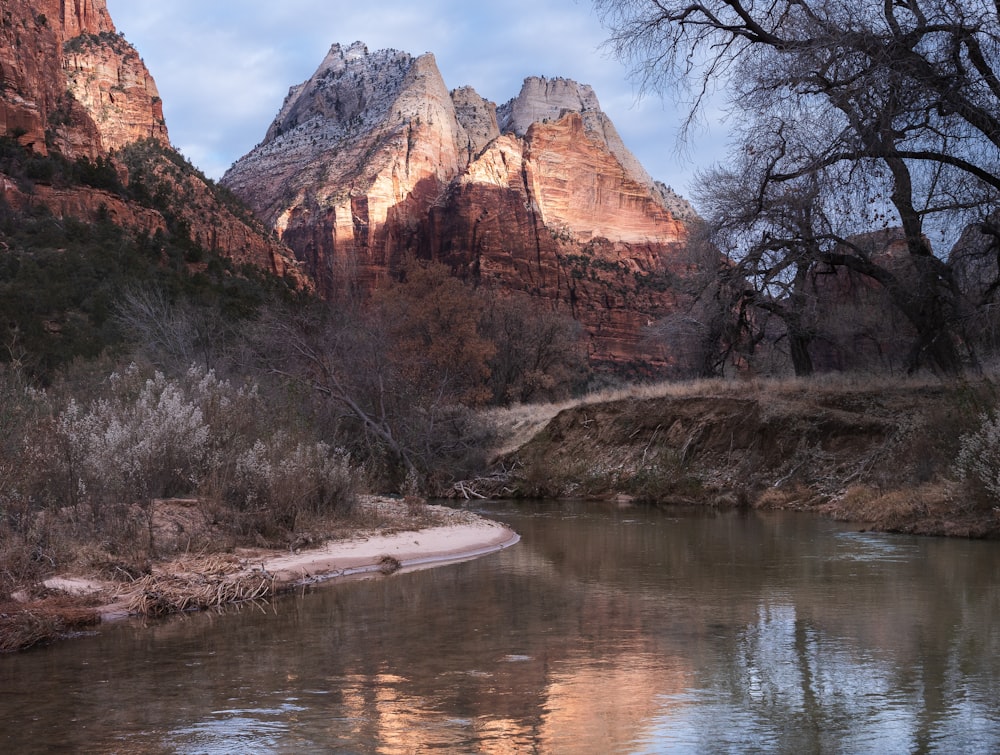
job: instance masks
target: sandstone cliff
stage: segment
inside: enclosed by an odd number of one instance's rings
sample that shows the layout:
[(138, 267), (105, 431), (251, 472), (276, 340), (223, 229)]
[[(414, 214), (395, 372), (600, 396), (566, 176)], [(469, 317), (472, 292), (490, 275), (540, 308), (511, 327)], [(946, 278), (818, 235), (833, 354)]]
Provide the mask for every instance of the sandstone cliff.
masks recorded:
[[(413, 231), (450, 182), (468, 162), (470, 149), (489, 138), (479, 133), (469, 135), (456, 116), (455, 108), (431, 54), (417, 58), (391, 49), (371, 54), (358, 42), (347, 49), (335, 44), (311, 79), (292, 89), (262, 144), (235, 165), (222, 181), (280, 233), (316, 278), (321, 290), (330, 295), (336, 288), (339, 269), (355, 269), (363, 286), (370, 289), (379, 282), (414, 241)], [(467, 110), (484, 109), (472, 102)]]
[(676, 281), (685, 271), (675, 256), (686, 237), (691, 206), (652, 179), (625, 146), (590, 88), (565, 79), (528, 78), (518, 96), (498, 109), (467, 86), (448, 92), (431, 54), (415, 57), (391, 49), (372, 53), (360, 42), (345, 48), (335, 44), (311, 79), (292, 89), (261, 144), (231, 167), (222, 181), (256, 211), (304, 261), (324, 295), (333, 298), (348, 284), (370, 290), (394, 274), (407, 256), (445, 261), (458, 274), (501, 289), (523, 291), (575, 316), (590, 334), (593, 361), (616, 366), (670, 362), (670, 354), (651, 351), (643, 336), (645, 326), (677, 305)]
[(431, 254), (458, 269), (469, 268), (484, 282), (547, 299), (571, 312), (590, 334), (592, 359), (599, 364), (661, 363), (671, 355), (653, 350), (643, 337), (645, 327), (677, 304), (671, 280), (683, 273), (674, 262), (674, 252), (684, 239), (686, 231), (643, 185), (624, 173), (616, 157), (599, 143), (585, 137), (581, 116), (573, 111), (554, 122), (533, 124), (522, 139), (510, 133), (499, 138), (455, 180), (447, 198), (431, 212)]
[(172, 220), (180, 223), (193, 242), (241, 263), (248, 263), (307, 284), (292, 253), (252, 219), (242, 217), (222, 203), (206, 180), (172, 153), (156, 84), (136, 50), (116, 30), (103, 0), (11, 0), (3, 4), (0, 20), (0, 132), (39, 156), (57, 155), (68, 160), (112, 159), (125, 184), (119, 196), (87, 186), (48, 186), (45, 179), (34, 177), (29, 196), (14, 178), (0, 176), (0, 195), (15, 210), (44, 204), (56, 217), (74, 217), (87, 221), (106, 215), (124, 227), (151, 234), (169, 229), (161, 208), (145, 206), (134, 183), (150, 183), (162, 206), (169, 203)]
[(11, 0), (5, 4), (0, 21), (0, 129), (42, 155), (53, 149), (68, 157), (94, 157), (142, 138), (153, 138), (166, 143), (168, 138), (156, 85), (135, 49), (117, 34), (103, 0)]
[(64, 46), (64, 68), (68, 81), (68, 91), (87, 111), (96, 124), (101, 139), (100, 145), (103, 151), (112, 151), (139, 140), (149, 138), (168, 144), (168, 137), (160, 99), (155, 83), (135, 49), (114, 32), (108, 31), (99, 35), (87, 34), (72, 38)]

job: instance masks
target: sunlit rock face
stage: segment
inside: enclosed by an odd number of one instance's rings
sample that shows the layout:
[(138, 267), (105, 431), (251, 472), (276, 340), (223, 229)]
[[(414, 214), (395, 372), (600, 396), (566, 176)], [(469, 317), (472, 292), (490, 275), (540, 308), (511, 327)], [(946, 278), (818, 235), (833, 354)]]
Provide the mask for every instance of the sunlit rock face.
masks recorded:
[(46, 13), (52, 18), (59, 17), (66, 40), (84, 34), (99, 34), (103, 32), (114, 32), (115, 30), (104, 0), (40, 0), (31, 4), (41, 12)]
[(166, 143), (168, 138), (159, 97), (153, 80), (136, 50), (117, 34), (103, 0), (10, 0), (4, 3), (0, 20), (0, 129), (43, 155), (53, 149), (69, 157), (95, 157), (142, 138), (153, 138)]
[[(13, 138), (38, 155), (57, 153), (66, 158), (111, 158), (123, 182), (129, 182), (128, 171), (114, 153), (144, 139), (169, 147), (168, 134), (156, 85), (137, 51), (116, 30), (103, 0), (7, 0), (0, 5), (0, 133)], [(288, 277), (304, 285), (309, 284), (290, 251), (257, 222), (247, 222), (217, 200), (204, 180), (194, 171), (182, 171), (159, 149), (151, 148), (142, 169), (153, 175), (174, 203), (171, 211), (184, 221), (193, 242), (240, 263), (248, 263)], [(86, 186), (54, 187), (38, 181), (29, 195), (13, 180), (0, 174), (0, 197), (14, 209), (44, 206), (56, 217), (71, 217), (91, 221), (103, 216), (124, 227), (152, 235), (167, 228), (161, 212)]]
[(500, 289), (523, 291), (577, 317), (589, 334), (593, 361), (614, 366), (669, 363), (669, 352), (653, 353), (643, 337), (644, 327), (676, 306), (677, 295), (671, 281), (685, 272), (676, 260), (694, 214), (689, 205), (650, 177), (623, 143), (591, 88), (566, 79), (527, 78), (519, 96), (499, 108), (466, 86), (449, 92), (430, 53), (417, 58), (395, 50), (372, 52), (358, 42), (347, 48), (335, 44), (311, 79), (292, 88), (261, 144), (231, 167), (222, 181), (255, 210), (303, 260), (325, 296), (335, 298), (350, 285), (368, 292), (397, 271), (408, 256), (446, 262), (457, 274)]
[(669, 360), (669, 353), (654, 352), (642, 336), (645, 327), (677, 305), (677, 295), (670, 282), (682, 273), (675, 254), (685, 240), (686, 230), (643, 186), (622, 173), (621, 165), (601, 143), (585, 138), (579, 113), (568, 113), (556, 122), (534, 124), (523, 138), (509, 133), (500, 137), (455, 180), (442, 207), (432, 209), (430, 255), (460, 270), (466, 269), (486, 284), (547, 299), (574, 316), (589, 333), (592, 360), (603, 365), (652, 364)]
[(498, 133), (489, 124), (488, 107), (466, 92), (463, 101), (464, 120), (474, 128), (471, 135), (463, 126), (431, 54), (416, 58), (393, 49), (371, 53), (360, 42), (348, 47), (334, 45), (313, 77), (291, 90), (261, 145), (234, 165), (222, 181), (242, 198), (293, 247), (315, 276), (321, 291), (332, 296), (347, 269), (365, 289), (372, 289), (417, 241), (418, 226), (469, 160), (470, 154)]
[(154, 81), (136, 50), (123, 39), (112, 33), (105, 33), (103, 37), (82, 36), (70, 40), (64, 46), (64, 69), (68, 82), (68, 90), (90, 115), (97, 127), (103, 151), (116, 150), (133, 142), (149, 138), (165, 143), (169, 143), (160, 97)]

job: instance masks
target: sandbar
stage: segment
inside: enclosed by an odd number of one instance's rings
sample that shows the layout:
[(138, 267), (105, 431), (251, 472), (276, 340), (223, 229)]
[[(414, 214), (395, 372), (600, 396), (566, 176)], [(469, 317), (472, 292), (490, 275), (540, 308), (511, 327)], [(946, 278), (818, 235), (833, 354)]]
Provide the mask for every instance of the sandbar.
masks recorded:
[[(404, 572), (468, 560), (501, 550), (519, 542), (519, 535), (504, 524), (469, 513), (429, 506), (439, 521), (428, 526), (364, 532), (351, 537), (327, 541), (318, 547), (291, 551), (240, 549), (227, 556), (208, 554), (203, 557), (177, 559), (156, 564), (150, 577), (115, 588), (100, 580), (64, 577), (52, 578), (45, 583), (48, 588), (80, 595), (101, 594), (110, 598), (96, 610), (102, 621), (110, 621), (148, 612), (149, 600), (154, 600), (157, 613), (205, 608), (204, 592), (233, 595), (225, 600), (236, 602), (243, 598), (269, 597), (298, 587), (336, 579), (368, 574)], [(386, 506), (385, 501), (373, 501), (367, 505)], [(164, 599), (174, 606), (164, 608)]]
[(474, 522), (435, 526), (424, 529), (374, 535), (342, 541), (330, 542), (319, 548), (262, 559), (261, 567), (274, 577), (279, 585), (297, 585), (368, 572), (385, 571), (390, 558), (395, 562), (390, 571), (406, 571), (475, 558), (514, 545), (520, 537), (507, 526), (494, 521), (482, 519)]

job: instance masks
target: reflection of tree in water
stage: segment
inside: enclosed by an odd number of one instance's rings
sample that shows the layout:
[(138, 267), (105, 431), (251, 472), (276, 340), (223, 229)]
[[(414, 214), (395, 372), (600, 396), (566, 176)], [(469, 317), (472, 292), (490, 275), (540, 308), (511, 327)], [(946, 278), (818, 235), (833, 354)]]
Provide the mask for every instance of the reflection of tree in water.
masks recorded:
[[(505, 556), (504, 578), (480, 587), (482, 600), (435, 612), (417, 608), (432, 636), (444, 635), (453, 653), (483, 658), (484, 669), (427, 695), (475, 716), (523, 723), (521, 732), (536, 731), (540, 741), (553, 742), (575, 722), (585, 730), (597, 714), (630, 726), (634, 736), (659, 715), (696, 719), (707, 736), (762, 736), (789, 747), (862, 743), (882, 732), (909, 732), (915, 742), (925, 740), (935, 728), (934, 715), (952, 715), (945, 703), (956, 691), (943, 672), (964, 660), (955, 656), (953, 621), (959, 615), (977, 616), (983, 602), (974, 569), (957, 571), (947, 554), (933, 559), (936, 541), (815, 532), (815, 519), (728, 514), (707, 518), (701, 513), (675, 519), (626, 510), (587, 516), (581, 508), (576, 518), (554, 527), (546, 519), (517, 520), (526, 545)], [(456, 583), (422, 596), (428, 606), (461, 589)], [(505, 647), (523, 655), (524, 662), (490, 666), (490, 658), (504, 659)], [(693, 688), (726, 702), (692, 701), (686, 695)], [(920, 593), (945, 601), (941, 611), (928, 611)], [(964, 631), (977, 638), (989, 629), (976, 619)], [(923, 702), (911, 693), (934, 687), (938, 699)], [(727, 714), (715, 723), (703, 713), (717, 706)], [(447, 663), (430, 648), (424, 663)], [(409, 687), (435, 676), (421, 670)], [(447, 627), (473, 628), (448, 638)], [(489, 627), (504, 626), (500, 637)]]
[(814, 517), (606, 508), (590, 503), (558, 507), (563, 519), (532, 515), (557, 508), (497, 509), (523, 535), (521, 545), (477, 561), (415, 573), (332, 585), (237, 615), (204, 615), (173, 621), (135, 633), (120, 631), (5, 660), (0, 675), (10, 699), (32, 700), (4, 744), (59, 742), (133, 744), (203, 751), (238, 742), (248, 749), (337, 748), (391, 753), (430, 747), (477, 752), (570, 751), (581, 741), (605, 751), (665, 746), (796, 751), (858, 751), (879, 743), (920, 752), (948, 742), (1000, 743), (993, 703), (1000, 676), (999, 596), (990, 582), (998, 561), (992, 544), (866, 535)]

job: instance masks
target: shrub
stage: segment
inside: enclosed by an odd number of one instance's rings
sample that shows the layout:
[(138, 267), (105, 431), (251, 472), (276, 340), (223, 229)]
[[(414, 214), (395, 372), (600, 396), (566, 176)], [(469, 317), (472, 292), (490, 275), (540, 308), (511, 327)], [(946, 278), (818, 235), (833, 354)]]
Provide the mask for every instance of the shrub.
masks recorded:
[(191, 539), (171, 537), (157, 499), (198, 494), (210, 522), (226, 524), (238, 540), (271, 541), (312, 518), (350, 514), (362, 478), (345, 451), (316, 441), (294, 404), (283, 403), (278, 395), (263, 399), (254, 383), (234, 384), (196, 366), (175, 377), (133, 365), (113, 373), (89, 363), (44, 391), (29, 386), (22, 371), (0, 364), (0, 603), (14, 591), (74, 562), (118, 574), (138, 575), (149, 568), (150, 559), (190, 545)]
[(322, 442), (310, 443), (292, 443), (284, 433), (278, 433), (265, 440), (259, 439), (236, 457), (234, 473), (224, 492), (225, 500), (235, 511), (242, 512), (241, 523), (244, 534), (273, 534), (274, 530), (293, 531), (301, 513), (322, 515), (333, 513), (348, 513), (352, 508), (359, 481), (347, 453), (341, 449), (334, 449)]
[(68, 506), (69, 516), (78, 521), (80, 538), (97, 537), (113, 553), (127, 553), (140, 557), (147, 551), (155, 553), (152, 507), (154, 499), (191, 493), (205, 472), (210, 450), (210, 431), (191, 383), (169, 379), (159, 372), (145, 379), (134, 365), (121, 372), (112, 373), (106, 384), (104, 395), (84, 404), (71, 397), (51, 424), (52, 447), (48, 466), (52, 471), (38, 493), (53, 511)]
[(197, 366), (178, 378), (168, 378), (158, 371), (147, 378), (134, 365), (109, 377), (104, 394), (85, 405), (71, 398), (53, 422), (54, 452), (48, 454), (47, 466), (52, 469), (45, 497), (58, 506), (68, 506), (86, 513), (97, 532), (127, 526), (138, 508), (145, 513), (150, 547), (154, 546), (150, 512), (154, 499), (199, 494), (212, 498), (213, 517), (234, 524), (239, 535), (271, 534), (292, 529), (300, 513), (324, 514), (343, 511), (350, 507), (358, 481), (346, 452), (298, 438), (294, 441), (282, 427), (294, 427), (294, 417), (274, 417), (259, 397), (256, 385), (236, 386)]
[(994, 504), (1000, 502), (1000, 416), (994, 411), (980, 415), (980, 424), (978, 429), (961, 437), (959, 450), (955, 466), (959, 477), (969, 482), (974, 491)]
[(109, 380), (110, 395), (85, 408), (72, 399), (57, 419), (57, 431), (66, 451), (67, 472), (75, 478), (71, 481), (81, 499), (88, 501), (96, 508), (108, 500), (134, 501), (191, 492), (203, 473), (209, 445), (209, 430), (200, 407), (189, 388), (158, 373), (146, 380), (133, 396), (137, 370), (133, 365), (126, 372), (113, 374)]

